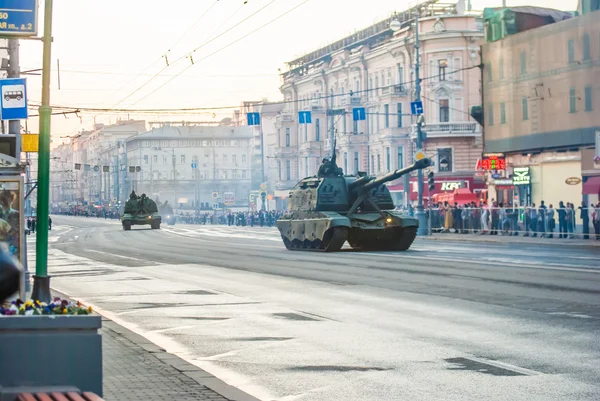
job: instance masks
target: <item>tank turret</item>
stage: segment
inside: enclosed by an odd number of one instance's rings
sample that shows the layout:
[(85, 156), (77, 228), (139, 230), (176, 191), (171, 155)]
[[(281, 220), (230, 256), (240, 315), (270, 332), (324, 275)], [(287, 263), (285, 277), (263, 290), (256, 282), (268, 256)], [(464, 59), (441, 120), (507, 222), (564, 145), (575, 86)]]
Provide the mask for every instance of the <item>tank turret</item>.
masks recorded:
[(330, 160), (324, 159), (317, 176), (302, 179), (290, 192), (288, 203), (289, 212), (276, 222), (286, 248), (295, 250), (334, 251), (341, 249), (347, 240), (353, 248), (368, 250), (372, 249), (387, 250), (407, 250), (415, 239), (418, 222), (415, 218), (407, 216), (396, 210), (390, 193), (385, 183), (395, 180), (416, 170), (427, 168), (432, 164), (430, 159), (424, 158), (405, 168), (394, 171), (380, 177), (369, 176), (365, 173), (360, 173), (355, 176), (344, 176), (342, 170), (337, 166), (335, 156)]

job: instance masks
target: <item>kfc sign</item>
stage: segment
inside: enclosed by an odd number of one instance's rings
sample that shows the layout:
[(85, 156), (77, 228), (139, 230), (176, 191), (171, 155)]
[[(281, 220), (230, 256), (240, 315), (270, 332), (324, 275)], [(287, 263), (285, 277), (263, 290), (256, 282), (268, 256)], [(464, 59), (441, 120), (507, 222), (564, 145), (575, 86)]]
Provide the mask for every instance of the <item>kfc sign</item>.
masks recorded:
[(444, 191), (452, 191), (457, 189), (462, 188), (462, 183), (458, 181), (456, 182), (443, 182), (441, 186), (441, 190)]

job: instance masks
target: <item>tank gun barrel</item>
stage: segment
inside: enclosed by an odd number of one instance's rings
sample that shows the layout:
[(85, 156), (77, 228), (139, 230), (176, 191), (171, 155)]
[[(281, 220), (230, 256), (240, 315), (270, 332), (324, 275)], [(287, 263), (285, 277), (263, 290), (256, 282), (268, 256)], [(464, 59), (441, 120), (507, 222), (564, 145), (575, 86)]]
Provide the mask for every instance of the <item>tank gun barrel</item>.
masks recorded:
[[(357, 186), (354, 188), (362, 192), (366, 192), (387, 182), (392, 181), (412, 172), (412, 171), (424, 169), (432, 165), (432, 160), (428, 158), (424, 158), (417, 161), (413, 164), (405, 168), (396, 170), (385, 175), (381, 177), (371, 181), (362, 186)], [(354, 183), (358, 183), (358, 179), (357, 181)]]

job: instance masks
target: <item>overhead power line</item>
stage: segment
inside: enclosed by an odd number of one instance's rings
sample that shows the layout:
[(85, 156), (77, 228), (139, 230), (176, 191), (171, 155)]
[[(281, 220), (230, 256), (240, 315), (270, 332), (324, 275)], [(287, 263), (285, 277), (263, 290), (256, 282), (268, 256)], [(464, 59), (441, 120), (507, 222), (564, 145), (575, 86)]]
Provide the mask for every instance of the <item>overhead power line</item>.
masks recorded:
[[(138, 109), (122, 108), (124, 109), (110, 108), (100, 108), (82, 107), (55, 105), (50, 106), (54, 109), (59, 110), (76, 110), (80, 112), (89, 112), (108, 113), (112, 112), (119, 113), (149, 113), (160, 114), (161, 112), (168, 113), (186, 113), (206, 111), (215, 111), (222, 110), (239, 109), (240, 105), (234, 105), (207, 107), (179, 108)], [(411, 80), (400, 84), (387, 85), (341, 94), (323, 95), (310, 98), (309, 101), (327, 99), (350, 95), (363, 94), (388, 88), (392, 88), (401, 85), (415, 84), (416, 80)], [(450, 71), (421, 78), (420, 80), (424, 81), (450, 75), (458, 72), (481, 68), (481, 65), (475, 65)], [(306, 100), (297, 99), (297, 100), (287, 100), (272, 102), (268, 104), (277, 105), (295, 104), (305, 102)], [(29, 102), (34, 106), (40, 103), (33, 100)], [(261, 102), (257, 102), (259, 105)]]
[(197, 61), (195, 63), (191, 64), (174, 77), (173, 77), (143, 97), (132, 104), (130, 106), (137, 104), (148, 97), (164, 87), (175, 79), (180, 75), (200, 62), (222, 51), (236, 43), (246, 38), (262, 29), (283, 17), (292, 12), (303, 5), (307, 3), (312, 0), (306, 0), (291, 9), (281, 14), (275, 18), (264, 24), (255, 29), (247, 34), (222, 47)]

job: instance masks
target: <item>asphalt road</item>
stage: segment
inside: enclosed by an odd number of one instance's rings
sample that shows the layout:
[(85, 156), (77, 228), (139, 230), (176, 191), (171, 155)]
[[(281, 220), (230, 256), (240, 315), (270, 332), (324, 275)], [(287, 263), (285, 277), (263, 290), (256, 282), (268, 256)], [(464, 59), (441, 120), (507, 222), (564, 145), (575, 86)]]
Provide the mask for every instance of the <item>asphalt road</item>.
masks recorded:
[(263, 400), (412, 400), (599, 400), (600, 396), (600, 254), (598, 249), (513, 244), (508, 245), (417, 240), (407, 253), (359, 253), (349, 249), (333, 254), (286, 251), (275, 229), (176, 225), (156, 231), (139, 228), (126, 232), (114, 220), (56, 217), (51, 237), (50, 262), (53, 288), (89, 303), (113, 319), (233, 385)]

